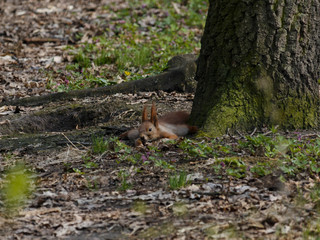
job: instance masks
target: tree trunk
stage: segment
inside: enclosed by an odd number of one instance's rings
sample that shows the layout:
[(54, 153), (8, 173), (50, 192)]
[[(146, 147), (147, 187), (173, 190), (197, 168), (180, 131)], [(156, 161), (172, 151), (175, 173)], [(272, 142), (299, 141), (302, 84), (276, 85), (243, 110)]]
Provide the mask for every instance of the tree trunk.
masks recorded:
[(249, 131), (256, 127), (277, 125), (287, 129), (315, 128), (319, 126), (319, 85), (318, 81), (320, 74), (320, 2), (313, 0), (290, 1), (278, 0), (210, 0), (210, 5), (206, 25), (204, 32), (196, 77), (198, 84), (191, 116), (191, 122), (202, 127), (205, 132), (212, 136), (222, 135), (228, 130), (234, 130)]

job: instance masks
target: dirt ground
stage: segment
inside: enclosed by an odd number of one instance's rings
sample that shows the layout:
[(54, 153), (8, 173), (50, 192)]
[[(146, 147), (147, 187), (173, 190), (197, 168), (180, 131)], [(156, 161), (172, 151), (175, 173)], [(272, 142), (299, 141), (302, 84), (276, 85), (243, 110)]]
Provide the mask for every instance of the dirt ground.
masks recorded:
[[(298, 188), (302, 197), (314, 185), (316, 180), (305, 176), (300, 176), (294, 181), (281, 182), (279, 170), (260, 179), (250, 174), (243, 178), (236, 178), (218, 175), (211, 166), (220, 159), (213, 157), (191, 157), (179, 148), (177, 143), (159, 142), (156, 150), (152, 148), (135, 149), (122, 147), (119, 151), (112, 140), (106, 152), (99, 154), (91, 154), (93, 137), (101, 136), (107, 138), (117, 136), (127, 128), (138, 125), (142, 106), (146, 103), (157, 102), (160, 114), (172, 110), (191, 110), (193, 94), (153, 92), (127, 95), (121, 94), (105, 97), (90, 98), (64, 103), (56, 103), (35, 107), (22, 107), (18, 112), (19, 119), (45, 110), (72, 105), (74, 109), (91, 106), (102, 106), (95, 108), (96, 118), (81, 125), (76, 124), (61, 131), (55, 128), (48, 132), (46, 128), (33, 128), (32, 133), (26, 133), (23, 129), (9, 134), (0, 131), (0, 185), (4, 185), (7, 168), (15, 162), (24, 161), (32, 173), (29, 177), (35, 181), (35, 190), (27, 200), (25, 207), (19, 209), (14, 216), (10, 216), (4, 209), (5, 204), (2, 195), (0, 218), (0, 239), (264, 239), (302, 239), (304, 230), (311, 228), (309, 219), (320, 216), (314, 205), (298, 205), (297, 200)], [(84, 31), (94, 35), (105, 28), (96, 22), (97, 16), (104, 14), (102, 6), (111, 2), (107, 0), (95, 1), (63, 0), (5, 0), (0, 2), (0, 88), (0, 101), (7, 101), (15, 98), (41, 95), (51, 93), (46, 87), (47, 80), (46, 70), (63, 68), (70, 60), (63, 50), (65, 45), (74, 43), (77, 32)], [(177, 190), (169, 189), (168, 180), (173, 173), (172, 166), (177, 170), (186, 171), (191, 184)], [(0, 123), (5, 126), (14, 114), (17, 106), (5, 106), (0, 109)], [(217, 139), (221, 144), (236, 145), (242, 136), (226, 136)], [(239, 150), (237, 154), (249, 163), (258, 159)], [(121, 109), (107, 107), (121, 101)], [(140, 159), (128, 160), (127, 156), (140, 156)], [(17, 139), (22, 139), (19, 146), (14, 145)], [(318, 133), (305, 133), (316, 137)], [(148, 161), (156, 161), (152, 164), (147, 164)]]

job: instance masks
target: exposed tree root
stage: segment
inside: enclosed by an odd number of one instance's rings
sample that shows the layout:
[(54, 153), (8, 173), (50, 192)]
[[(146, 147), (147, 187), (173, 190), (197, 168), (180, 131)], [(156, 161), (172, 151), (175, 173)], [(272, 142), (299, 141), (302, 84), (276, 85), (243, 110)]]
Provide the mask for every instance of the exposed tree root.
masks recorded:
[(93, 89), (77, 90), (66, 92), (56, 93), (40, 96), (18, 99), (10, 101), (5, 101), (0, 104), (0, 106), (8, 105), (15, 106), (38, 106), (58, 101), (65, 101), (75, 99), (79, 99), (87, 97), (92, 97), (116, 94), (117, 93), (131, 93), (163, 90), (167, 92), (177, 91), (178, 92), (194, 92), (196, 85), (194, 78), (196, 70), (196, 56), (192, 54), (188, 54), (184, 55), (180, 55), (172, 58), (168, 63), (168, 68), (161, 74), (134, 81), (121, 83), (116, 85), (97, 88)]

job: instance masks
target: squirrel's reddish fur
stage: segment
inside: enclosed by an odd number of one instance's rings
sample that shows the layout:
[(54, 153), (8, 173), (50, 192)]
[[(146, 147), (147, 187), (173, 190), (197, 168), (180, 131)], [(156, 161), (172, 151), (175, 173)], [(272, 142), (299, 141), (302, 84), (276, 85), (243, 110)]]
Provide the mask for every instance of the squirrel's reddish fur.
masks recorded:
[(163, 138), (176, 139), (180, 136), (184, 136), (188, 134), (197, 132), (198, 128), (195, 126), (191, 126), (186, 123), (189, 117), (189, 113), (182, 111), (174, 112), (170, 112), (166, 114), (158, 119), (156, 107), (153, 102), (151, 110), (151, 116), (149, 121), (148, 119), (147, 108), (145, 105), (142, 114), (142, 123), (137, 129), (133, 129), (126, 132), (120, 135), (120, 138), (128, 138), (136, 141), (136, 145), (141, 145), (142, 142), (151, 141)]

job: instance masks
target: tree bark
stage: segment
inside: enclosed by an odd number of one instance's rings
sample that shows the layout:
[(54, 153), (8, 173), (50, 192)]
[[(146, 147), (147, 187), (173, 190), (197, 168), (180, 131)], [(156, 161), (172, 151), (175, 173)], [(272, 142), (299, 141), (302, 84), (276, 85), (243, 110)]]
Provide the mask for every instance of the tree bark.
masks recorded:
[(248, 131), (256, 127), (278, 125), (285, 129), (317, 128), (319, 124), (319, 85), (318, 81), (320, 74), (320, 2), (312, 0), (293, 1), (277, 0), (211, 0), (199, 58), (196, 76), (198, 84), (191, 116), (191, 122), (202, 127), (205, 132), (212, 136), (222, 135), (228, 130), (235, 130)]

